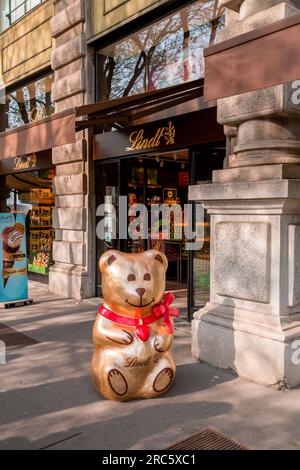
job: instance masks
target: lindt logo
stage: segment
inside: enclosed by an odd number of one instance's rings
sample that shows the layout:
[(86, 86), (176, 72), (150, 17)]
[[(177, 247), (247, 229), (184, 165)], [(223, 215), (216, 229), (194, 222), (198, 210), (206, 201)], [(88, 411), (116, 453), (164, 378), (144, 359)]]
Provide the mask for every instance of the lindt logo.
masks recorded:
[(19, 156), (15, 158), (15, 165), (14, 170), (26, 169), (31, 168), (35, 168), (37, 165), (37, 158), (35, 154), (31, 154), (33, 155), (23, 156)]
[(141, 129), (137, 131), (132, 132), (129, 137), (129, 140), (132, 145), (126, 148), (126, 152), (141, 150), (151, 149), (158, 148), (161, 144), (162, 139), (164, 139), (166, 145), (175, 145), (175, 137), (176, 131), (175, 127), (171, 121), (169, 121), (167, 126), (158, 128), (156, 131), (155, 135), (149, 138), (145, 138), (145, 130)]

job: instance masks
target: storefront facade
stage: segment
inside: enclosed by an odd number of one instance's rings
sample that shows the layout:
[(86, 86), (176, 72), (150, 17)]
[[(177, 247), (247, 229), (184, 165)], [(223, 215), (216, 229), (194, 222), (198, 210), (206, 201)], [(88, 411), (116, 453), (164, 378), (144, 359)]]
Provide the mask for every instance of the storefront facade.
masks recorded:
[[(19, 9), (10, 12), (9, 22), (3, 22), (2, 47), (6, 54), (8, 47), (17, 47), (21, 41), (31, 44), (25, 56), (12, 62), (10, 56), (3, 62), (1, 70), (4, 85), (1, 102), (1, 175), (3, 187), (2, 210), (17, 210), (29, 204), (33, 219), (39, 226), (35, 233), (29, 233), (31, 259), (29, 264), (34, 271), (41, 256), (39, 250), (45, 240), (49, 250), (49, 261), (45, 269), (50, 290), (61, 295), (79, 299), (101, 293), (101, 282), (98, 277), (97, 260), (104, 249), (96, 236), (97, 218), (95, 214), (104, 190), (97, 179), (107, 165), (115, 165), (115, 186), (117, 193), (141, 199), (150, 206), (152, 200), (166, 202), (168, 193), (173, 193), (173, 202), (188, 203), (188, 185), (202, 180), (211, 181), (213, 170), (222, 167), (226, 151), (226, 144), (222, 127), (217, 124), (215, 104), (205, 105), (203, 99), (203, 48), (214, 43), (224, 22), (223, 9), (213, 8), (213, 2), (188, 1), (162, 5), (166, 2), (131, 2), (132, 16), (125, 15), (124, 4), (116, 4), (112, 10), (106, 4), (101, 22), (99, 14), (103, 7), (95, 2), (53, 2), (49, 0), (33, 5), (30, 11)], [(132, 114), (127, 124), (115, 129), (117, 121), (97, 118), (96, 126), (85, 125), (83, 111), (86, 106), (134, 96), (138, 97), (157, 91), (163, 94), (139, 104), (139, 112)], [(170, 264), (170, 287), (185, 288), (193, 283), (190, 266), (195, 261), (189, 260), (184, 248), (184, 241), (168, 240)], [(200, 282), (208, 293), (209, 275), (209, 249), (207, 244), (204, 276)], [(174, 125), (174, 141), (167, 142), (159, 131)], [(137, 188), (133, 179), (134, 171), (144, 171), (144, 187)], [(38, 199), (47, 200), (52, 216), (47, 225), (40, 223), (47, 211)], [(34, 46), (37, 29), (44, 40), (39, 50)], [(82, 111), (76, 125), (77, 133), (73, 132), (75, 108)], [(51, 182), (38, 180), (44, 170), (51, 174)], [(139, 146), (138, 140), (143, 135), (149, 142), (148, 148)], [(117, 247), (128, 251), (142, 248), (130, 248), (127, 241)], [(42, 194), (42, 184), (51, 191), (46, 199)], [(143, 249), (158, 247), (150, 240), (148, 244), (143, 243)], [(126, 183), (121, 179), (125, 170), (130, 177)], [(114, 29), (107, 31), (105, 23), (108, 19)], [(95, 13), (92, 19), (87, 13), (90, 7)], [(136, 131), (138, 139), (135, 143), (131, 137)], [(121, 41), (114, 40), (122, 29)], [(39, 186), (41, 198), (34, 197)], [(86, 112), (90, 121), (94, 114)], [(139, 40), (148, 37), (144, 45)], [(200, 154), (202, 164), (197, 165)], [(129, 184), (131, 191), (125, 191)], [(190, 289), (192, 300), (194, 291)]]
[[(219, 31), (224, 23), (223, 9), (214, 8), (214, 2), (168, 2), (128, 2), (126, 10), (123, 3), (116, 2), (113, 9), (107, 2), (81, 2), (86, 9), (76, 10), (79, 15), (68, 21), (80, 2), (71, 2), (68, 8), (64, 10), (62, 2), (56, 2), (52, 28), (55, 47), (51, 57), (55, 80), (53, 91), (57, 112), (74, 105), (77, 109), (76, 141), (74, 145), (54, 149), (53, 158), (57, 171), (56, 181), (57, 225), (54, 253), (55, 264), (50, 273), (50, 289), (54, 292), (77, 298), (88, 297), (100, 293), (97, 262), (102, 250), (96, 235), (96, 226), (100, 219), (94, 216), (104, 190), (98, 179), (101, 175), (100, 167), (109, 169), (116, 175), (113, 186), (118, 194), (125, 194), (123, 176), (127, 171), (132, 175), (133, 157), (144, 167), (145, 186), (149, 186), (146, 180), (150, 160), (158, 178), (162, 173), (159, 158), (168, 160), (161, 155), (169, 153), (170, 161), (162, 164), (177, 166), (175, 181), (158, 181), (152, 195), (163, 199), (163, 188), (176, 189), (179, 193), (178, 180), (184, 164), (190, 184), (192, 162), (199, 146), (199, 151), (216, 143), (220, 147), (213, 152), (209, 181), (213, 169), (222, 168), (226, 145), (223, 130), (216, 122), (216, 109), (214, 104), (203, 104), (203, 82), (191, 92), (189, 83), (195, 83), (204, 76), (203, 48), (215, 42)], [(129, 136), (138, 128), (154, 140), (158, 130), (167, 126), (170, 120), (176, 124), (176, 141), (172, 146), (154, 143), (155, 147), (131, 152), (125, 151), (130, 145)], [(174, 281), (182, 281), (182, 269), (174, 269)], [(184, 279), (185, 288), (187, 283), (187, 259), (183, 259)], [(91, 25), (86, 14), (89, 7), (94, 13)], [(180, 165), (176, 163), (177, 156), (174, 152), (184, 151), (184, 157), (179, 157)], [(151, 190), (143, 187), (144, 203), (150, 196), (144, 193)], [(108, 116), (110, 106), (118, 106), (112, 115)], [(128, 180), (132, 190), (127, 196), (133, 197), (134, 183)], [(117, 243), (118, 248), (129, 250), (128, 246)], [(147, 94), (155, 93), (152, 101)], [(133, 14), (128, 16), (128, 4)], [(139, 103), (131, 105), (131, 98)], [(203, 164), (203, 178), (207, 164)], [(184, 197), (187, 201), (188, 185)], [(112, 27), (107, 29), (107, 20)], [(159, 189), (162, 195), (154, 194)], [(148, 37), (144, 45), (142, 39)]]
[(54, 85), (54, 76), (51, 66), (52, 41), (50, 24), (53, 13), (53, 0), (30, 2), (0, 2), (1, 19), (0, 24), (0, 49), (1, 53), (0, 70), (0, 177), (1, 187), (0, 198), (1, 212), (26, 212), (26, 234), (28, 258), (28, 272), (36, 279), (48, 283), (50, 266), (55, 262), (52, 254), (55, 237), (55, 223), (53, 219), (55, 203), (54, 182), (56, 171), (52, 156), (53, 147), (75, 142), (75, 117), (72, 109), (62, 113), (56, 113), (52, 90)]
[[(211, 2), (195, 2), (172, 7), (162, 16), (160, 10), (155, 10), (150, 22), (144, 22), (120, 39), (112, 42), (106, 38), (93, 44), (96, 54), (96, 84), (98, 105), (83, 107), (79, 114), (89, 118), (78, 124), (78, 129), (93, 128), (93, 158), (95, 162), (95, 201), (97, 207), (109, 197), (117, 204), (117, 196), (127, 196), (129, 209), (137, 203), (146, 205), (150, 211), (154, 204), (177, 204), (183, 209), (188, 202), (188, 186), (199, 181), (211, 181), (213, 170), (222, 168), (226, 153), (226, 140), (222, 129), (217, 123), (215, 105), (205, 105), (201, 96), (203, 88), (203, 47), (214, 43), (224, 21), (222, 9), (213, 10)], [(182, 291), (185, 296), (189, 290), (189, 319), (195, 310), (205, 303), (209, 296), (209, 221), (207, 223), (206, 243), (197, 254), (187, 252), (185, 239), (176, 239), (173, 234), (158, 242), (151, 239), (150, 233), (146, 240), (142, 239), (135, 241), (118, 237), (114, 242), (96, 240), (96, 260), (106, 249), (114, 248), (129, 252), (136, 252), (152, 248), (161, 249), (169, 258), (169, 267), (167, 275), (167, 286), (169, 290)], [(97, 294), (101, 296), (101, 279), (96, 265), (96, 276)], [(128, 226), (131, 219), (127, 219), (124, 223)], [(172, 199), (166, 196), (172, 193)]]
[[(53, 221), (53, 214), (55, 206), (54, 185), (56, 170), (52, 160), (52, 146), (74, 140), (75, 117), (73, 113), (63, 113), (4, 132), (0, 135), (1, 149), (0, 156), (1, 212), (9, 212), (13, 213), (24, 212), (26, 216), (26, 233), (28, 260), (28, 267), (29, 277), (48, 284), (49, 270), (53, 263), (53, 245), (55, 238), (55, 233)], [(6, 115), (10, 119), (10, 111)]]
[(8, 191), (9, 195), (6, 201), (6, 207), (2, 207), (2, 212), (9, 212), (14, 213), (25, 212), (26, 216), (26, 233), (28, 260), (28, 270), (29, 276), (33, 273), (33, 279), (47, 282), (49, 269), (52, 263), (52, 247), (55, 236), (52, 220), (52, 212), (54, 207), (53, 184), (53, 179), (55, 175), (55, 170), (52, 164), (52, 152), (49, 150), (44, 152), (34, 153), (30, 155), (16, 157), (15, 159), (7, 159), (0, 163), (0, 175), (2, 176), (1, 187)]
[[(161, 227), (161, 239), (151, 238), (150, 227), (151, 208), (165, 204), (171, 207), (176, 204), (183, 211), (188, 202), (188, 187), (200, 181), (211, 181), (213, 171), (222, 168), (226, 152), (226, 146), (222, 128), (216, 125), (215, 108), (206, 111), (201, 111), (147, 124), (142, 127), (130, 128), (123, 131), (111, 132), (95, 136), (94, 145), (96, 201), (97, 207), (108, 200), (117, 206), (118, 196), (126, 196), (128, 204), (128, 211), (137, 204), (144, 204), (149, 211), (148, 234), (145, 239), (131, 240), (128, 234), (123, 239), (118, 232), (116, 240), (111, 240), (108, 231), (106, 240), (97, 240), (97, 260), (105, 250), (112, 248), (134, 253), (149, 249), (158, 249), (165, 253), (169, 261), (167, 276), (167, 290), (181, 291), (187, 297), (190, 292), (189, 319), (195, 310), (205, 303), (209, 296), (209, 220), (207, 220), (206, 241), (198, 252), (189, 252), (186, 247), (187, 241), (183, 233), (182, 238), (175, 237), (173, 221), (169, 231)], [(173, 138), (172, 142), (163, 138), (158, 142), (164, 130), (168, 133), (171, 128)], [(97, 284), (97, 293), (101, 294), (101, 279), (99, 274), (96, 278)], [(125, 220), (123, 214), (121, 223), (128, 227), (130, 223), (130, 216)], [(208, 127), (207, 132), (198, 133), (199, 124), (203, 131)]]

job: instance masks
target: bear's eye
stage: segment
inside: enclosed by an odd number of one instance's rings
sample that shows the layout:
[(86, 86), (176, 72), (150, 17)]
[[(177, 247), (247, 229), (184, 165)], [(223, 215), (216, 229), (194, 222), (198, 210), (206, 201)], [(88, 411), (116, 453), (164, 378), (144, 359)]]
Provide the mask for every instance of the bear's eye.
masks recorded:
[(129, 276), (128, 274), (127, 280), (131, 282), (136, 280), (136, 278), (134, 274), (130, 274)]
[(147, 272), (144, 276), (144, 280), (146, 281), (150, 281), (151, 279), (151, 275), (148, 273)]

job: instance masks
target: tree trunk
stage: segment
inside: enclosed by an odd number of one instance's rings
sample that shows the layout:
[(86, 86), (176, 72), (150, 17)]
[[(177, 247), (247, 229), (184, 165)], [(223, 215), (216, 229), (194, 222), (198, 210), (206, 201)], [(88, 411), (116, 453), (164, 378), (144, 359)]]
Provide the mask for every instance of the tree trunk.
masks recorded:
[(190, 80), (190, 32), (188, 20), (188, 15), (187, 10), (182, 10), (180, 13), (182, 29), (183, 31), (183, 81), (186, 82)]

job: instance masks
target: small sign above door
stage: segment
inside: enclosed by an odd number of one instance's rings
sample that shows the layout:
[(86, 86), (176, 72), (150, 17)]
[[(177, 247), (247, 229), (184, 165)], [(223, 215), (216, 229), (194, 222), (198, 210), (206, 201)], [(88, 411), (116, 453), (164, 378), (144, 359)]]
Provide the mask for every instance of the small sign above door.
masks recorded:
[(16, 157), (15, 160), (15, 167), (12, 169), (15, 170), (24, 170), (35, 169), (37, 166), (37, 157), (35, 153), (31, 154), (33, 155), (22, 156)]
[(46, 150), (46, 151), (34, 153), (32, 154), (19, 156), (14, 158), (11, 158), (0, 160), (0, 175), (7, 175), (26, 172), (49, 169), (53, 166), (52, 161), (52, 150)]

